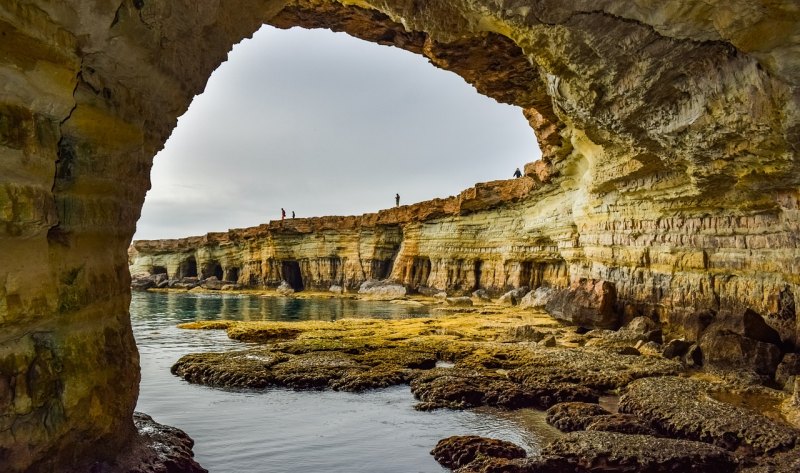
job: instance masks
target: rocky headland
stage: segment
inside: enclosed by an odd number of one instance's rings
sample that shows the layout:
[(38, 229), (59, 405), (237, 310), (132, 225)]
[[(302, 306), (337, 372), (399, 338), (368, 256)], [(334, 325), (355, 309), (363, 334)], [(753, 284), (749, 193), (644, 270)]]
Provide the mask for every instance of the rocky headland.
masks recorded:
[[(604, 306), (619, 322), (595, 324), (605, 331), (642, 316), (657, 324), (675, 356), (724, 372), (750, 373), (736, 378), (787, 385), (796, 372), (798, 329), (795, 296), (800, 288), (800, 159), (800, 9), (794, 0), (751, 1), (493, 0), (233, 0), (222, 2), (127, 0), (62, 1), (24, 0), (0, 4), (0, 366), (0, 461), (7, 472), (64, 470), (88, 461), (111, 462), (136, 435), (133, 413), (138, 390), (139, 362), (128, 315), (130, 283), (127, 253), (149, 182), (152, 159), (231, 47), (266, 23), (279, 27), (327, 28), (425, 56), (433, 65), (459, 74), (482, 94), (521, 107), (543, 149), (542, 160), (527, 167), (518, 198), (490, 204), (495, 186), (477, 187), (453, 209), (369, 225), (332, 225), (329, 236), (349, 240), (325, 255), (322, 227), (304, 234), (264, 229), (264, 237), (297, 244), (246, 243), (238, 261), (218, 262), (239, 270), (218, 278), (248, 285), (296, 283), (353, 287), (360, 278), (392, 279), (408, 290), (432, 288), (453, 294), (481, 289), (498, 294), (523, 286), (556, 290), (550, 312), (581, 325), (598, 322), (591, 307)], [(658, 420), (669, 432), (696, 432), (677, 418)], [(610, 451), (597, 464), (623, 458), (635, 450)], [(196, 254), (198, 277), (207, 258)], [(598, 343), (612, 345), (622, 343), (613, 337)], [(756, 471), (776, 471), (763, 462)], [(606, 435), (603, 445), (619, 445)], [(205, 251), (200, 243), (186, 252)]]

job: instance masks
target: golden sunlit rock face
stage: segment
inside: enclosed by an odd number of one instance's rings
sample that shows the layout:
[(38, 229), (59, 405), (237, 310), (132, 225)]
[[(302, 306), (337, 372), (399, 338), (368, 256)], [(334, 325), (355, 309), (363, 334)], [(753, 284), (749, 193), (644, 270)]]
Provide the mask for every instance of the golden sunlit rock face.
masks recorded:
[[(61, 471), (114, 456), (133, 434), (132, 412), (137, 397), (138, 357), (128, 321), (129, 283), (127, 251), (147, 188), (152, 157), (230, 48), (266, 22), (281, 27), (325, 27), (427, 56), (435, 66), (456, 72), (487, 96), (522, 107), (543, 148), (543, 162), (529, 165), (519, 183), (490, 185), (413, 211), (298, 223), (300, 229), (266, 227), (205, 238), (192, 252), (230, 243), (242, 269), (237, 279), (269, 275), (269, 251), (293, 248), (317, 263), (318, 283), (335, 271), (324, 266), (322, 256), (342, 258), (341, 278), (354, 280), (387, 270), (380, 261), (394, 258), (389, 276), (411, 284), (468, 289), (476, 283), (497, 289), (520, 284), (535, 269), (538, 284), (564, 285), (579, 279), (601, 279), (615, 284), (620, 312), (660, 317), (676, 335), (692, 326), (700, 313), (737, 317), (747, 308), (758, 313), (791, 345), (799, 338), (794, 298), (799, 288), (800, 164), (800, 7), (793, 1), (678, 2), (603, 0), (518, 1), (514, 0), (363, 0), (358, 2), (241, 0), (217, 2), (135, 0), (22, 1), (0, 3), (0, 462), (7, 471)], [(318, 239), (325, 233), (342, 242), (332, 254)]]

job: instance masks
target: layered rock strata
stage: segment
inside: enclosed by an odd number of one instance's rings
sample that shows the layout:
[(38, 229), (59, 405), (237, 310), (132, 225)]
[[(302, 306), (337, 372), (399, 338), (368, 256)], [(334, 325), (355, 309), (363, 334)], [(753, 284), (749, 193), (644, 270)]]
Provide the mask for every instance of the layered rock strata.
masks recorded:
[[(147, 188), (151, 159), (230, 47), (263, 25), (325, 27), (427, 56), (434, 65), (458, 73), (484, 94), (521, 107), (543, 145), (543, 161), (525, 169), (541, 187), (520, 202), (491, 214), (474, 213), (435, 219), (430, 225), (494, 242), (511, 235), (508, 261), (533, 261), (546, 255), (550, 264), (564, 264), (568, 280), (604, 280), (615, 284), (620, 310), (659, 318), (680, 333), (702, 318), (739, 317), (747, 308), (763, 316), (786, 344), (796, 344), (798, 275), (800, 104), (800, 12), (795, 1), (670, 2), (605, 0), (525, 1), (295, 0), (233, 0), (222, 2), (127, 0), (59, 1), (0, 2), (0, 371), (0, 460), (9, 471), (46, 470), (53, 464), (68, 465), (83, 457), (110, 458), (135, 434), (132, 418), (138, 383), (138, 359), (127, 315), (129, 283), (126, 254)], [(435, 253), (398, 249), (406, 257), (446, 258), (451, 240), (441, 240)], [(479, 279), (507, 284), (486, 268)], [(412, 265), (413, 261), (395, 260), (393, 274)], [(447, 286), (446, 273), (440, 272), (429, 284)], [(415, 231), (422, 235), (431, 229), (426, 218)], [(405, 230), (403, 244), (416, 240)]]

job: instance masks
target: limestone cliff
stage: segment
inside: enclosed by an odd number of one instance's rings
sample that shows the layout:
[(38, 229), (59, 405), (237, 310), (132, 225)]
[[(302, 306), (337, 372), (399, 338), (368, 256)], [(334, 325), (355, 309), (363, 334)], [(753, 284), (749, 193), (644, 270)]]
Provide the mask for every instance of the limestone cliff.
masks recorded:
[[(482, 94), (522, 107), (543, 148), (544, 160), (526, 170), (538, 184), (524, 199), (487, 210), (466, 208), (396, 224), (355, 224), (341, 236), (343, 251), (363, 250), (369, 269), (349, 257), (336, 272), (319, 263), (319, 278), (378, 270), (397, 248), (391, 276), (406, 280), (416, 257), (431, 259), (427, 285), (471, 285), (479, 259), (482, 285), (516, 285), (514, 264), (563, 261), (567, 271), (545, 269), (548, 278), (596, 278), (614, 282), (624, 311), (656, 316), (676, 327), (688, 327), (709, 315), (739, 317), (746, 307), (764, 316), (788, 344), (798, 341), (795, 297), (799, 289), (800, 159), (800, 8), (794, 0), (663, 1), (581, 0), (228, 0), (224, 2), (134, 0), (0, 1), (0, 380), (0, 462), (7, 471), (52, 471), (112, 457), (134, 434), (132, 412), (137, 393), (138, 359), (127, 316), (129, 281), (126, 254), (146, 190), (152, 158), (230, 47), (266, 22), (278, 26), (326, 27), (421, 54), (436, 66), (459, 73)], [(304, 244), (321, 245), (322, 231), (304, 236)], [(263, 229), (263, 238), (290, 238), (290, 233)], [(272, 274), (242, 265), (240, 274)], [(243, 261), (268, 261), (268, 257), (241, 256)]]

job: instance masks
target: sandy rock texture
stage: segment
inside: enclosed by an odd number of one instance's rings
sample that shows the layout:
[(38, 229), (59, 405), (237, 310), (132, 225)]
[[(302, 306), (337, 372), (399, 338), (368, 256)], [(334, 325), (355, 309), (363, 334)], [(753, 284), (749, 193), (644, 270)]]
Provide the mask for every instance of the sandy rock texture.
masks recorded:
[[(700, 318), (739, 317), (748, 309), (760, 314), (791, 349), (799, 339), (794, 295), (798, 293), (800, 101), (800, 11), (793, 0), (708, 2), (622, 1), (412, 0), (231, 0), (224, 2), (125, 0), (22, 0), (0, 4), (0, 273), (0, 459), (6, 471), (48, 471), (83, 458), (110, 459), (136, 433), (131, 418), (137, 395), (138, 359), (127, 314), (130, 280), (126, 254), (147, 188), (152, 158), (231, 46), (267, 22), (280, 27), (325, 27), (426, 56), (433, 65), (459, 74), (483, 94), (521, 107), (543, 149), (542, 161), (525, 167), (527, 177), (508, 183), (482, 183), (456, 197), (360, 217), (299, 223), (304, 228), (265, 228), (197, 238), (198, 244), (166, 242), (138, 246), (142, 259), (161, 253), (185, 253), (188, 273), (214, 260), (238, 270), (216, 278), (250, 284), (315, 281), (351, 286), (370, 277), (388, 277), (406, 285), (461, 289), (566, 286), (582, 279), (607, 281), (616, 287), (615, 309), (624, 317), (650, 315), (664, 323), (665, 335), (697, 331)], [(325, 232), (342, 240), (343, 254), (322, 253), (318, 235)], [(363, 247), (363, 258), (347, 253)]]

